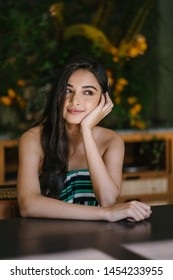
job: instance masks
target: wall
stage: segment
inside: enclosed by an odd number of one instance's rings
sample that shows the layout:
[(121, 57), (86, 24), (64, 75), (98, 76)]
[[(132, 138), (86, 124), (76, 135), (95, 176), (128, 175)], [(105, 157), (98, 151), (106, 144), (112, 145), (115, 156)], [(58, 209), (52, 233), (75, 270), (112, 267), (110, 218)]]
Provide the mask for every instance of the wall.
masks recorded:
[(158, 46), (159, 48), (159, 77), (160, 75), (159, 84), (157, 98), (157, 117), (168, 125), (173, 126), (173, 36), (172, 32), (173, 28), (173, 18), (172, 20), (173, 12), (173, 0), (160, 0), (158, 6), (158, 11), (160, 19), (159, 26)]

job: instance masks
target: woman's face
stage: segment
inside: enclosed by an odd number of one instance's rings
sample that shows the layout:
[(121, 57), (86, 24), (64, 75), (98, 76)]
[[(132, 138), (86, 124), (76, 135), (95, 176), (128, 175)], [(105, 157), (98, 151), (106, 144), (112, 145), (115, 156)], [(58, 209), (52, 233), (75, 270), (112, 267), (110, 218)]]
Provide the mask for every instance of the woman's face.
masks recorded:
[(76, 71), (70, 76), (70, 77), (67, 84), (66, 92), (66, 96), (64, 106), (63, 116), (66, 122), (70, 124), (80, 124), (84, 117), (90, 113), (99, 103), (101, 97), (102, 91), (100, 86), (96, 78), (91, 72), (87, 70), (80, 69)]

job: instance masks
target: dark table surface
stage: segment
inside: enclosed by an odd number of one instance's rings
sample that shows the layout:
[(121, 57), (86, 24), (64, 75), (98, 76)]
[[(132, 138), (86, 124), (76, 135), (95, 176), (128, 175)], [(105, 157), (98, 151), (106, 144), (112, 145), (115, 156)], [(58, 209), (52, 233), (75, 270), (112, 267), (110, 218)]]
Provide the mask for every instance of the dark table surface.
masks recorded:
[(124, 247), (124, 244), (135, 244), (143, 242), (144, 246), (146, 242), (155, 241), (164, 241), (173, 240), (173, 205), (164, 205), (160, 206), (152, 206), (152, 214), (150, 218), (144, 221), (136, 223), (131, 223), (124, 220), (119, 222), (113, 223), (102, 221), (83, 221), (67, 220), (20, 218), (0, 221), (0, 259), (19, 259), (42, 254), (49, 254), (67, 252), (74, 250), (92, 248), (96, 249), (107, 254), (116, 259), (147, 259), (147, 258)]

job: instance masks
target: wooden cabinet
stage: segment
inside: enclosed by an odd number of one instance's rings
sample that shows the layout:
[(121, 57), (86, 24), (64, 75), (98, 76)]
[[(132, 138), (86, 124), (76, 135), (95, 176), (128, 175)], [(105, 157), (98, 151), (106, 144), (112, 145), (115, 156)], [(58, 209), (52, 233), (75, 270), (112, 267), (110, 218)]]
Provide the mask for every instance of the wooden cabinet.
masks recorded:
[(7, 219), (15, 217), (15, 216), (19, 215), (18, 207), (17, 203), (16, 186), (17, 173), (18, 161), (18, 140), (4, 139), (5, 140), (0, 139), (0, 219)]
[(18, 161), (18, 140), (14, 139), (15, 140), (10, 139), (6, 139), (4, 140), (0, 140), (0, 185), (3, 185), (8, 184), (6, 185), (12, 184), (16, 184), (17, 171)]
[(9, 219), (14, 218), (20, 216), (17, 200), (18, 199), (7, 200), (9, 199), (2, 200), (1, 198), (0, 203), (0, 220), (5, 219)]
[(158, 204), (164, 204), (173, 203), (173, 129), (154, 129), (156, 130), (140, 131), (129, 131), (131, 130), (119, 131), (119, 132), (125, 142), (125, 153), (123, 177), (122, 190), (121, 194), (119, 198), (118, 202), (123, 202), (135, 199), (148, 203), (151, 205)]

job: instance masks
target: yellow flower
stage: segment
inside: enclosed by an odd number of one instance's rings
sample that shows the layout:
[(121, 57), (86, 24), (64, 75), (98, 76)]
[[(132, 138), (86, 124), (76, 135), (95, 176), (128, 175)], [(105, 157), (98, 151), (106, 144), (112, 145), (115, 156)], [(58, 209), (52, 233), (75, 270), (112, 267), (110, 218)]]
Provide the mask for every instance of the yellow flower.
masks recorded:
[(146, 122), (142, 120), (137, 120), (134, 118), (133, 117), (130, 121), (130, 126), (133, 127), (140, 129), (145, 129), (146, 127)]
[(119, 93), (123, 91), (124, 87), (125, 86), (129, 83), (128, 82), (125, 78), (119, 78), (117, 81), (116, 85), (115, 83), (115, 89), (117, 93)]
[(140, 55), (141, 54), (142, 54), (146, 51), (147, 47), (146, 38), (142, 35), (140, 34), (136, 36), (136, 46), (138, 47)]
[(135, 127), (136, 125), (136, 121), (133, 117), (131, 120), (130, 118), (130, 125), (131, 127)]
[(8, 106), (10, 106), (12, 103), (12, 101), (10, 97), (8, 96), (4, 96), (0, 97), (0, 102), (5, 105)]
[(112, 47), (110, 48), (110, 52), (113, 56), (117, 56), (118, 53), (118, 49), (116, 47)]
[(14, 89), (10, 88), (6, 91), (8, 92), (8, 96), (11, 98), (15, 98), (16, 96), (16, 91), (15, 93)]
[(122, 40), (118, 49), (118, 56), (121, 57), (126, 57), (127, 55), (127, 54), (129, 47), (130, 44), (128, 43), (124, 40)]
[(139, 49), (135, 46), (131, 46), (128, 50), (128, 51), (127, 55), (131, 58), (134, 58), (139, 55)]
[(119, 96), (115, 97), (114, 100), (115, 104), (120, 104), (121, 102), (121, 97)]
[(124, 78), (119, 78), (118, 81), (118, 83), (124, 86), (128, 84), (128, 81)]
[(118, 49), (115, 47), (110, 47), (110, 52), (113, 56), (113, 59), (112, 59), (115, 63), (119, 61), (118, 53)]
[(17, 82), (17, 85), (21, 87), (25, 86), (25, 81), (23, 79), (19, 79)]
[(129, 111), (129, 112), (131, 116), (135, 116), (138, 115), (138, 114), (141, 110), (142, 106), (141, 108), (141, 104), (138, 103), (134, 105)]
[(118, 56), (114, 56), (113, 58), (113, 62), (117, 63), (119, 61), (119, 57)]
[(141, 104), (137, 103), (138, 104), (135, 104), (134, 108), (137, 113), (139, 113), (140, 112), (142, 108)]
[(143, 35), (139, 34), (135, 36), (133, 40), (129, 45), (129, 47), (127, 51), (127, 55), (132, 58), (133, 58), (144, 53), (147, 50), (147, 46), (146, 39)]
[(137, 120), (135, 126), (137, 127), (135, 128), (142, 129), (146, 128), (146, 125), (145, 121), (139, 120)]
[(134, 96), (130, 97), (127, 99), (128, 104), (132, 105), (137, 102), (137, 98)]
[(55, 17), (60, 21), (64, 20), (63, 19), (62, 15), (62, 11), (64, 7), (64, 5), (61, 1), (60, 3), (57, 3), (50, 6), (49, 11), (52, 16)]
[(119, 93), (123, 91), (124, 87), (122, 84), (117, 83), (115, 86), (115, 89), (117, 93)]
[(130, 115), (132, 116), (136, 116), (136, 110), (135, 112), (134, 108), (131, 108), (129, 111)]
[(113, 78), (109, 77), (108, 76), (109, 86), (112, 86), (114, 82)]
[(114, 82), (113, 75), (112, 77), (112, 73), (108, 68), (106, 71), (108, 77), (109, 85), (112, 86)]
[(134, 58), (138, 56), (143, 54), (147, 49), (147, 44), (146, 39), (143, 35), (139, 34), (138, 34), (130, 41), (122, 40), (122, 41), (119, 47), (118, 53), (120, 57), (127, 57)]

